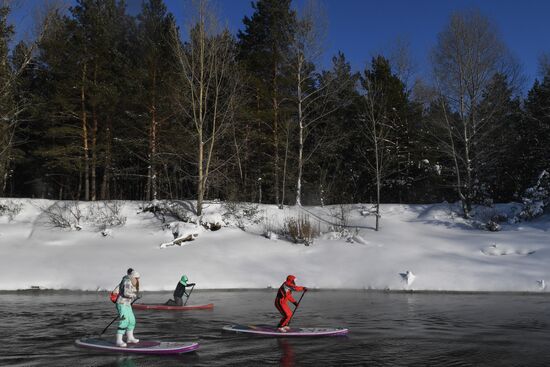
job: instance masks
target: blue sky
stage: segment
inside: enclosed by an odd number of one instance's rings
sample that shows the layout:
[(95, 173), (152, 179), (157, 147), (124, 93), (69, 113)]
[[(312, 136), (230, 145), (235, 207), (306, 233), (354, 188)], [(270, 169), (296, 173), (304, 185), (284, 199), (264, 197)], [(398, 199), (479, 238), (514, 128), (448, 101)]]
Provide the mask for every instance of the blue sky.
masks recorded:
[[(324, 54), (321, 65), (328, 68), (332, 56), (340, 50), (344, 52), (355, 70), (362, 70), (374, 54), (389, 51), (397, 39), (403, 40), (409, 44), (419, 75), (426, 75), (430, 70), (428, 56), (437, 39), (437, 35), (445, 26), (451, 13), (455, 11), (476, 8), (492, 20), (511, 51), (521, 62), (527, 81), (527, 89), (538, 74), (538, 59), (541, 53), (550, 51), (550, 1), (542, 0), (375, 0), (323, 0), (328, 15), (329, 27), (324, 49)], [(218, 0), (214, 2), (220, 17), (234, 33), (242, 27), (243, 16), (252, 14), (251, 0)], [(30, 21), (30, 9), (41, 1), (20, 0), (21, 4), (11, 17), (20, 32)], [(165, 0), (170, 10), (182, 24), (186, 15), (184, 0)], [(133, 13), (139, 11), (141, 0), (127, 0), (129, 9)], [(295, 0), (294, 7), (303, 5), (303, 0)]]

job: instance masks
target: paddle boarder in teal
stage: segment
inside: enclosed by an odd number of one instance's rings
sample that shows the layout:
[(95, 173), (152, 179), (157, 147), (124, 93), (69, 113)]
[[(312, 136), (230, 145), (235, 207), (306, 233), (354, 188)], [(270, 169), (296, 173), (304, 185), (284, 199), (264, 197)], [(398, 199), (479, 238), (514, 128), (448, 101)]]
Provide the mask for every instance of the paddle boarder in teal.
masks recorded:
[(282, 284), (277, 293), (275, 301), (275, 306), (280, 313), (281, 313), (282, 317), (278, 325), (278, 330), (281, 332), (287, 332), (290, 328), (287, 326), (292, 316), (292, 312), (287, 304), (288, 301), (292, 302), (295, 306), (298, 306), (298, 302), (294, 299), (292, 295), (292, 291), (307, 291), (307, 287), (297, 286), (295, 282), (296, 277), (292, 275), (288, 275), (286, 281)]
[[(128, 275), (124, 276), (119, 286), (119, 290), (118, 297), (116, 301), (116, 306), (120, 319), (116, 336), (116, 345), (120, 347), (126, 347), (128, 343), (137, 343), (140, 341), (134, 337), (133, 332), (135, 328), (136, 322), (131, 305), (132, 301), (138, 298), (140, 274), (133, 269)], [(123, 340), (123, 336), (126, 332), (126, 344)]]

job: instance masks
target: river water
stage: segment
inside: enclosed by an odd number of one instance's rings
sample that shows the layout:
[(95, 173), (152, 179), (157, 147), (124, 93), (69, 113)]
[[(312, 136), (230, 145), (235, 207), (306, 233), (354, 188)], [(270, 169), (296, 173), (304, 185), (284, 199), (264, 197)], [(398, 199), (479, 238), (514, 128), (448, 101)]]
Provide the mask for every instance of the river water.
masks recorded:
[[(100, 333), (116, 314), (113, 306), (105, 293), (67, 292), (30, 292), (0, 293), (0, 366), (7, 366), (229, 366), (509, 366), (550, 366), (550, 297), (544, 295), (494, 294), (396, 293), (352, 291), (311, 291), (306, 294), (293, 322), (295, 327), (348, 327), (351, 333), (346, 337), (304, 338), (270, 338), (222, 333), (222, 327), (229, 324), (276, 323), (279, 316), (273, 305), (274, 290), (252, 291), (194, 291), (189, 304), (214, 302), (215, 309), (180, 312), (154, 311), (135, 311), (138, 323), (134, 334), (141, 339), (184, 341), (199, 341), (200, 349), (195, 353), (171, 357), (129, 355), (91, 351), (74, 346), (74, 339)], [(169, 293), (144, 293), (143, 303), (153, 303), (167, 300)], [(105, 334), (114, 338), (116, 323)]]

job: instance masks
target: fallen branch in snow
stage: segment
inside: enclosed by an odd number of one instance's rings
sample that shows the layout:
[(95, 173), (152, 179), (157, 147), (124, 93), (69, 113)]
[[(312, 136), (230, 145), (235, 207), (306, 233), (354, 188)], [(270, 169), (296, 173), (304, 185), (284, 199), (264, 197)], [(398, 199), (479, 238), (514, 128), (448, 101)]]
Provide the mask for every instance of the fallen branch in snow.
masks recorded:
[(162, 243), (160, 246), (161, 249), (168, 247), (177, 246), (182, 246), (184, 242), (188, 242), (192, 241), (196, 238), (198, 237), (198, 233), (194, 233), (196, 234), (191, 234), (181, 237), (178, 238), (172, 241), (166, 243)]

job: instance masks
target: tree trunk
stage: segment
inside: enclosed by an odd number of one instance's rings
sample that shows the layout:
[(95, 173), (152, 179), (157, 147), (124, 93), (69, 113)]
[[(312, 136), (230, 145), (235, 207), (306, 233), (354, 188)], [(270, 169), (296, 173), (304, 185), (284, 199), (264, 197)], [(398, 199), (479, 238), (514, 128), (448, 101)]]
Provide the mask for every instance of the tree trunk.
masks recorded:
[(297, 185), (296, 190), (296, 205), (301, 206), (301, 192), (303, 161), (303, 134), (304, 126), (302, 106), (301, 71), (302, 60), (302, 56), (299, 56), (300, 60), (299, 59), (297, 78), (297, 89), (298, 111), (299, 133), (299, 142), (298, 165)]
[(91, 149), (92, 149), (91, 172), (91, 200), (93, 201), (97, 200), (97, 176), (96, 178), (97, 172), (97, 141), (98, 121), (96, 108), (95, 104), (92, 108), (92, 117), (93, 123), (92, 134), (92, 144)]
[(471, 160), (470, 147), (471, 141), (470, 137), (466, 123), (464, 125), (465, 149), (465, 155), (466, 173), (465, 202), (463, 206), (467, 209), (464, 212), (464, 218), (468, 219), (470, 217), (472, 194), (472, 164)]
[(86, 105), (85, 82), (87, 69), (87, 65), (85, 63), (82, 68), (81, 89), (81, 115), (82, 131), (83, 153), (84, 175), (84, 200), (87, 201), (90, 199), (89, 170), (89, 156), (88, 139), (87, 116)]
[(110, 200), (110, 185), (112, 165), (112, 121), (109, 116), (107, 120), (106, 133), (106, 147), (105, 164), (105, 168), (101, 190), (101, 196), (102, 200)]
[(9, 174), (9, 167), (10, 157), (11, 143), (8, 139), (5, 143), (6, 147), (0, 156), (0, 196), (4, 196), (6, 192), (7, 185)]
[[(0, 196), (4, 196), (4, 194), (6, 190), (7, 185), (9, 168), (7, 164), (1, 163), (0, 172), (1, 176), (2, 174), (0, 185)], [(5, 160), (9, 162), (9, 157)]]
[(283, 174), (282, 191), (281, 206), (284, 206), (285, 202), (286, 184), (286, 179), (287, 163), (288, 159), (289, 143), (290, 128), (287, 123), (286, 130), (286, 136), (285, 153), (283, 167)]
[(157, 200), (157, 175), (156, 164), (157, 142), (158, 127), (156, 101), (156, 76), (157, 72), (155, 67), (152, 73), (152, 98), (150, 107), (151, 121), (149, 136), (149, 151), (148, 156), (149, 160), (146, 193), (146, 200)]
[(374, 139), (373, 139), (375, 147), (374, 146), (375, 154), (375, 160), (376, 182), (377, 197), (376, 210), (376, 221), (375, 230), (377, 231), (379, 230), (380, 204), (381, 179), (381, 171), (380, 162), (378, 134), (377, 135), (376, 122), (373, 118), (372, 125), (373, 133)]
[[(92, 109), (92, 118), (93, 122), (92, 135), (92, 152), (91, 175), (91, 200), (96, 202), (97, 198), (97, 141), (98, 125), (98, 121), (97, 102), (94, 102)], [(95, 93), (99, 94), (97, 86), (97, 72), (98, 68), (96, 59), (94, 66), (93, 81), (94, 85)]]
[(198, 171), (197, 194), (197, 216), (202, 216), (202, 209), (204, 193), (204, 186), (203, 182), (204, 178), (203, 164), (204, 156), (204, 145), (202, 139), (202, 132), (199, 132), (199, 144), (198, 149), (199, 147)]
[(275, 182), (274, 186), (275, 196), (275, 203), (280, 207), (279, 194), (279, 153), (278, 130), (279, 108), (278, 94), (277, 73), (278, 68), (277, 65), (277, 61), (274, 61), (273, 66), (273, 80), (272, 84), (273, 90), (273, 96), (272, 100), (273, 106), (273, 134), (274, 156), (274, 178)]

